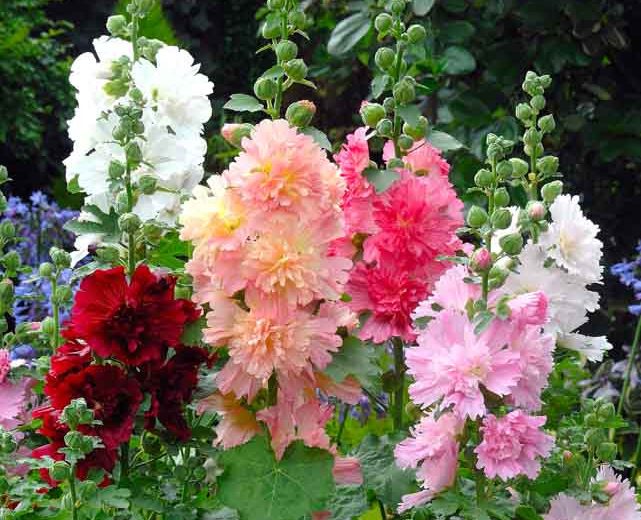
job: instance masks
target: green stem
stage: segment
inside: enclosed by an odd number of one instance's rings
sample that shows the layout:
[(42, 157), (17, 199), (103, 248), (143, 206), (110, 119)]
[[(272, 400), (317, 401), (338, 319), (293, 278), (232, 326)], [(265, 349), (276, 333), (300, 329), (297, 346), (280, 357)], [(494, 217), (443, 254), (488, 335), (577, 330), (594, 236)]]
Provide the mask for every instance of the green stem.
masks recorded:
[(397, 337), (392, 338), (393, 345), (395, 373), (397, 379), (393, 399), (394, 406), (393, 413), (393, 421), (395, 430), (402, 430), (403, 426), (404, 397), (405, 385), (405, 369), (403, 343), (401, 339)]
[(641, 432), (639, 432), (633, 461), (633, 468), (631, 477), (631, 481), (635, 486), (639, 470), (639, 464), (641, 464)]
[[(133, 276), (136, 266), (136, 247), (135, 232), (128, 232), (128, 269), (130, 276)], [(130, 214), (133, 211), (134, 201), (133, 191), (131, 179), (131, 171), (129, 165), (127, 165), (125, 175), (127, 199), (127, 210)]]
[(130, 466), (129, 468), (129, 442), (127, 441), (121, 445), (121, 473), (120, 477), (121, 481), (128, 478)]
[(72, 499), (72, 516), (73, 520), (78, 520), (77, 501), (77, 496), (75, 482), (75, 465), (71, 465), (71, 476), (69, 480), (70, 486), (70, 491)]
[[(621, 416), (623, 409), (624, 403), (627, 398), (631, 381), (631, 375), (636, 359), (641, 338), (641, 315), (637, 322), (636, 328), (629, 358), (625, 373), (624, 381), (622, 390), (617, 407), (617, 414)], [(610, 439), (614, 438), (615, 429), (610, 429)], [(638, 437), (641, 439), (641, 432)]]
[(54, 328), (53, 335), (51, 343), (54, 351), (59, 347), (60, 343), (60, 307), (56, 295), (57, 290), (58, 286), (58, 271), (57, 268), (51, 280), (51, 300), (53, 320), (53, 324)]
[[(282, 106), (284, 90), (283, 83), (283, 76), (279, 76), (277, 83), (277, 90), (274, 103), (274, 107), (272, 113), (272, 119), (276, 119), (280, 118)], [(288, 40), (287, 19), (287, 10), (283, 10), (281, 13), (281, 40)], [(277, 59), (277, 65), (282, 65), (280, 59)]]
[(481, 470), (476, 470), (476, 493), (477, 505), (480, 506), (485, 502), (486, 496), (486, 488), (487, 480), (483, 471)]
[(378, 505), (380, 514), (381, 516), (381, 520), (386, 520), (387, 518), (384, 505), (380, 499), (378, 500), (377, 501)]
[[(402, 118), (395, 112), (393, 128), (393, 140), (395, 151), (395, 156), (400, 159), (403, 155), (398, 142), (402, 131)], [(396, 47), (396, 61), (393, 78), (392, 79), (395, 85), (400, 79), (403, 61), (403, 56), (404, 52), (403, 47), (399, 41)]]
[[(339, 429), (336, 438), (336, 446), (340, 446), (342, 436), (345, 429), (347, 419), (347, 415), (349, 412), (350, 406), (346, 404), (340, 407), (339, 412)], [(342, 414), (342, 420), (340, 419)]]
[(267, 395), (268, 402), (268, 406), (274, 406), (277, 402), (278, 384), (275, 373), (272, 373), (268, 381), (268, 397)]

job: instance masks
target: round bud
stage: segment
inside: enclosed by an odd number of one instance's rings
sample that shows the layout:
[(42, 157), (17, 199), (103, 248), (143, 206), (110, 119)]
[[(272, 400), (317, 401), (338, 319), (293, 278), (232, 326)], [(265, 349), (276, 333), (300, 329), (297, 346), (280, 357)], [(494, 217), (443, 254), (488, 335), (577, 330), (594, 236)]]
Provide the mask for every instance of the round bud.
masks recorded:
[(113, 36), (120, 36), (126, 34), (127, 23), (126, 18), (122, 15), (113, 15), (108, 17), (106, 24), (106, 27), (109, 33)]
[(472, 256), (470, 262), (470, 266), (473, 271), (478, 272), (483, 272), (489, 269), (492, 264), (492, 260), (490, 252), (485, 248), (481, 248), (476, 250)]
[(288, 16), (288, 22), (293, 26), (298, 29), (304, 29), (306, 25), (306, 15), (300, 9), (295, 11), (291, 11)]
[(520, 120), (526, 122), (531, 120), (533, 116), (533, 113), (531, 108), (528, 104), (524, 103), (519, 103), (516, 107), (516, 117)]
[(541, 136), (537, 130), (533, 128), (529, 128), (525, 133), (523, 139), (524, 143), (529, 146), (535, 147), (539, 144), (541, 140)]
[(512, 176), (512, 164), (508, 161), (500, 161), (496, 167), (496, 171), (499, 179), (504, 181), (508, 179)]
[(390, 119), (384, 118), (378, 122), (376, 126), (376, 130), (379, 135), (383, 137), (392, 137), (393, 129), (393, 124)]
[(475, 174), (474, 181), (477, 186), (481, 188), (487, 188), (491, 186), (494, 181), (494, 176), (490, 170), (486, 169), (481, 169)]
[(603, 430), (597, 427), (588, 429), (584, 436), (584, 440), (591, 448), (596, 448), (607, 439)]
[(549, 133), (555, 130), (556, 126), (555, 120), (553, 115), (549, 114), (539, 119), (538, 124), (541, 131), (545, 133)]
[(133, 101), (137, 102), (138, 103), (142, 102), (143, 98), (143, 94), (142, 93), (138, 88), (134, 87), (134, 88), (130, 89), (129, 94)]
[(142, 438), (142, 445), (143, 449), (147, 454), (152, 455), (156, 455), (161, 453), (162, 449), (162, 444), (159, 437), (155, 435), (150, 433), (146, 433)]
[(127, 163), (131, 171), (138, 168), (142, 161), (142, 152), (139, 146), (136, 142), (131, 142), (126, 145), (125, 152)]
[(598, 417), (603, 421), (608, 421), (614, 418), (616, 414), (616, 411), (613, 403), (608, 402), (602, 404), (598, 411)]
[(141, 222), (139, 217), (134, 213), (125, 213), (119, 217), (118, 221), (118, 225), (120, 230), (126, 233), (131, 233), (135, 232), (140, 228)]
[(55, 246), (50, 249), (49, 254), (53, 262), (56, 267), (64, 269), (69, 267), (71, 263), (71, 255), (67, 252)]
[(157, 243), (161, 239), (163, 235), (164, 227), (157, 222), (152, 220), (144, 222), (142, 229), (143, 234), (146, 241), (153, 244)]
[(382, 47), (377, 50), (375, 54), (375, 63), (381, 70), (386, 71), (390, 70), (394, 65), (396, 58), (396, 54), (391, 48), (387, 47)]
[(488, 219), (488, 215), (485, 209), (475, 205), (470, 207), (467, 216), (467, 222), (470, 227), (475, 228), (480, 228), (486, 223)]
[(427, 35), (425, 28), (421, 25), (417, 24), (413, 24), (408, 28), (407, 33), (409, 42), (415, 44), (424, 41)]
[(116, 196), (115, 206), (118, 213), (124, 213), (128, 211), (129, 201), (129, 196), (125, 190), (118, 192)]
[(393, 21), (392, 16), (387, 13), (380, 13), (375, 19), (375, 27), (378, 32), (382, 34), (387, 34), (392, 27)]
[(523, 236), (519, 233), (513, 233), (507, 235), (500, 238), (499, 243), (502, 250), (507, 254), (513, 256), (518, 255), (521, 251), (523, 247)]
[(544, 156), (537, 160), (536, 164), (538, 171), (546, 175), (550, 175), (554, 174), (558, 171), (559, 163), (559, 159), (554, 156)]
[(395, 102), (401, 105), (406, 105), (412, 102), (416, 97), (415, 88), (411, 81), (409, 81), (404, 78), (398, 83), (393, 87), (393, 95)]
[(573, 457), (573, 456), (572, 452), (568, 450), (564, 450), (562, 454), (563, 459), (566, 463), (571, 461)]
[(309, 126), (316, 112), (316, 107), (314, 103), (308, 100), (302, 100), (293, 103), (287, 108), (285, 117), (290, 124), (297, 127), (302, 128)]
[(109, 165), (108, 176), (109, 174), (110, 179), (115, 180), (120, 180), (125, 173), (125, 166), (119, 161), (111, 161)]
[(277, 84), (272, 78), (262, 77), (258, 78), (254, 84), (254, 92), (257, 98), (261, 100), (269, 100), (275, 97), (277, 90)]
[(405, 0), (392, 0), (392, 2), (388, 4), (388, 7), (391, 12), (396, 15), (402, 15), (405, 10)]
[(15, 237), (15, 225), (10, 220), (6, 219), (0, 223), (0, 235), (4, 240), (9, 240)]
[(267, 3), (267, 7), (271, 10), (275, 10), (282, 9), (285, 4), (285, 0), (268, 0)]
[(0, 213), (1, 213), (7, 210), (8, 204), (7, 200), (4, 194), (0, 192)]
[(494, 202), (495, 206), (500, 208), (508, 206), (510, 202), (510, 196), (508, 191), (505, 187), (501, 187), (495, 190), (494, 197)]
[(58, 304), (63, 305), (70, 302), (73, 298), (73, 291), (68, 285), (62, 285), (57, 288), (55, 292), (52, 296), (52, 300)]
[(528, 216), (532, 221), (537, 222), (542, 220), (545, 218), (547, 210), (544, 204), (538, 201), (530, 201), (527, 206), (526, 209)]
[(404, 134), (399, 135), (398, 143), (400, 148), (404, 151), (410, 150), (414, 144), (414, 139), (408, 135)]
[(375, 128), (379, 121), (381, 121), (386, 115), (386, 111), (383, 105), (376, 103), (363, 102), (360, 109), (360, 114), (363, 121), (365, 125), (371, 128)]
[(544, 185), (541, 189), (541, 194), (544, 201), (548, 203), (552, 203), (556, 198), (556, 197), (562, 193), (563, 189), (563, 184), (560, 180), (555, 180)]
[(527, 174), (529, 170), (529, 166), (527, 162), (522, 159), (518, 158), (510, 158), (509, 161), (512, 167), (512, 178), (519, 178), (523, 177)]
[(151, 195), (156, 191), (157, 185), (157, 180), (155, 177), (148, 175), (143, 175), (138, 182), (138, 185), (142, 193), (146, 195)]
[(297, 58), (284, 63), (283, 67), (288, 77), (295, 81), (302, 81), (307, 76), (308, 68), (303, 59)]
[(283, 62), (291, 60), (296, 58), (298, 52), (298, 48), (296, 44), (289, 40), (283, 40), (278, 43), (275, 50), (276, 55), (279, 61)]
[(19, 255), (17, 251), (8, 251), (2, 258), (2, 262), (8, 272), (14, 273), (21, 265), (21, 260)]
[(499, 208), (494, 211), (491, 217), (491, 223), (494, 228), (501, 230), (506, 229), (511, 226), (512, 219), (512, 215), (509, 209), (503, 208)]
[(390, 113), (394, 110), (396, 105), (393, 98), (391, 97), (386, 97), (383, 101), (383, 106), (388, 113)]
[(410, 126), (407, 122), (403, 124), (403, 133), (404, 133), (410, 136), (415, 140), (418, 140), (424, 138), (426, 134), (428, 125), (428, 121), (426, 117), (420, 116), (418, 121), (418, 125), (414, 127)]
[(537, 111), (541, 111), (544, 107), (545, 109), (546, 102), (545, 98), (541, 95), (535, 95), (531, 100), (530, 105)]
[(42, 320), (40, 329), (45, 336), (50, 336), (55, 333), (55, 328), (54, 321), (52, 317), (48, 317), (43, 320)]
[(274, 39), (279, 37), (281, 33), (280, 18), (278, 17), (267, 17), (264, 22), (262, 26), (261, 33), (263, 37), (268, 40)]
[(14, 295), (14, 288), (13, 283), (8, 279), (4, 279), (0, 284), (0, 301), (4, 306), (8, 306), (12, 303)]
[(5, 183), (9, 180), (9, 176), (7, 168), (3, 165), (0, 165), (0, 184), (4, 184)]
[(494, 289), (500, 287), (505, 282), (510, 272), (501, 265), (495, 264), (491, 268), (488, 274), (489, 282), (489, 288)]
[(221, 130), (222, 137), (230, 144), (236, 147), (240, 148), (243, 138), (250, 136), (253, 129), (253, 125), (246, 123), (226, 123)]
[(63, 481), (68, 479), (71, 473), (71, 469), (67, 462), (63, 461), (56, 461), (51, 468), (50, 473), (52, 479), (56, 481)]
[(389, 159), (386, 164), (388, 168), (393, 169), (397, 169), (406, 167), (402, 159), (396, 157), (392, 157), (394, 158)]

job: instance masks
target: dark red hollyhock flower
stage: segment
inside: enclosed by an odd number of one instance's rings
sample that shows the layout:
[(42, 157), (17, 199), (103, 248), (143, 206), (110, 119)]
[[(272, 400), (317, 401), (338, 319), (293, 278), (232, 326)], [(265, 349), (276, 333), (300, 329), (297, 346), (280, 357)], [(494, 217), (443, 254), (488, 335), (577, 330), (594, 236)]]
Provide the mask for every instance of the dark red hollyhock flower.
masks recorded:
[(184, 405), (190, 402), (197, 385), (199, 366), (209, 360), (209, 354), (207, 350), (197, 347), (178, 346), (174, 355), (163, 364), (151, 363), (141, 368), (139, 375), (143, 389), (151, 394), (151, 403), (150, 408), (146, 413), (146, 428), (153, 429), (157, 419), (163, 426), (180, 440), (185, 441), (190, 438), (191, 433), (183, 414)]
[(132, 433), (135, 416), (143, 397), (138, 382), (134, 379), (128, 377), (122, 369), (114, 365), (91, 365), (81, 370), (71, 373), (54, 383), (49, 379), (44, 389), (51, 402), (52, 407), (60, 411), (74, 399), (84, 398), (88, 405), (94, 412), (95, 419), (102, 421), (102, 424), (94, 427), (84, 433), (91, 434), (91, 430), (102, 439), (103, 443), (107, 449), (115, 449), (122, 443), (128, 441)]
[(71, 339), (58, 348), (51, 358), (51, 364), (48, 376), (58, 379), (64, 378), (67, 374), (81, 370), (90, 364), (92, 360), (91, 351), (89, 347)]
[(70, 325), (74, 332), (81, 338), (99, 355), (106, 358), (113, 357), (130, 366), (139, 366), (147, 362), (164, 360), (168, 347), (178, 346), (186, 323), (196, 320), (200, 314), (194, 304), (187, 300), (174, 298), (175, 276), (157, 276), (144, 265), (139, 265), (128, 285), (123, 267), (106, 270), (98, 270), (84, 278), (76, 295)]

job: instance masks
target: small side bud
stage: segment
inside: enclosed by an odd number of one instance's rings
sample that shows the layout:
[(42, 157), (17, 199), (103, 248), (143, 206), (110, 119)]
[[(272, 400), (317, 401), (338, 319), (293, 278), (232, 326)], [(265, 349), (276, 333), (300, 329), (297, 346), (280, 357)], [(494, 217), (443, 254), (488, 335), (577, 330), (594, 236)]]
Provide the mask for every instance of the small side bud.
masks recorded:
[(250, 136), (253, 129), (253, 125), (246, 123), (242, 123), (238, 124), (234, 123), (226, 123), (221, 130), (221, 134), (228, 143), (239, 148), (241, 147), (242, 139)]
[(293, 103), (287, 108), (285, 117), (290, 124), (296, 127), (303, 128), (309, 126), (316, 112), (316, 106), (312, 101), (306, 100), (302, 100)]

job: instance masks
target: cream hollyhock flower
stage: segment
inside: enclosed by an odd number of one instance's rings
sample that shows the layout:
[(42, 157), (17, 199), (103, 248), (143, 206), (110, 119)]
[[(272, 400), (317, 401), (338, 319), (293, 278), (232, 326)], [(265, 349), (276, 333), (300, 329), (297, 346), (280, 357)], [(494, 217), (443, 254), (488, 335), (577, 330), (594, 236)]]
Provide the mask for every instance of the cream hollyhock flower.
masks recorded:
[(556, 261), (558, 265), (566, 269), (571, 274), (579, 277), (587, 283), (593, 283), (601, 280), (602, 270), (600, 263), (602, 255), (602, 242), (596, 238), (599, 231), (599, 227), (583, 215), (580, 205), (578, 196), (560, 195), (549, 208), (552, 218), (549, 229), (540, 235), (540, 244), (548, 250), (548, 255)]

